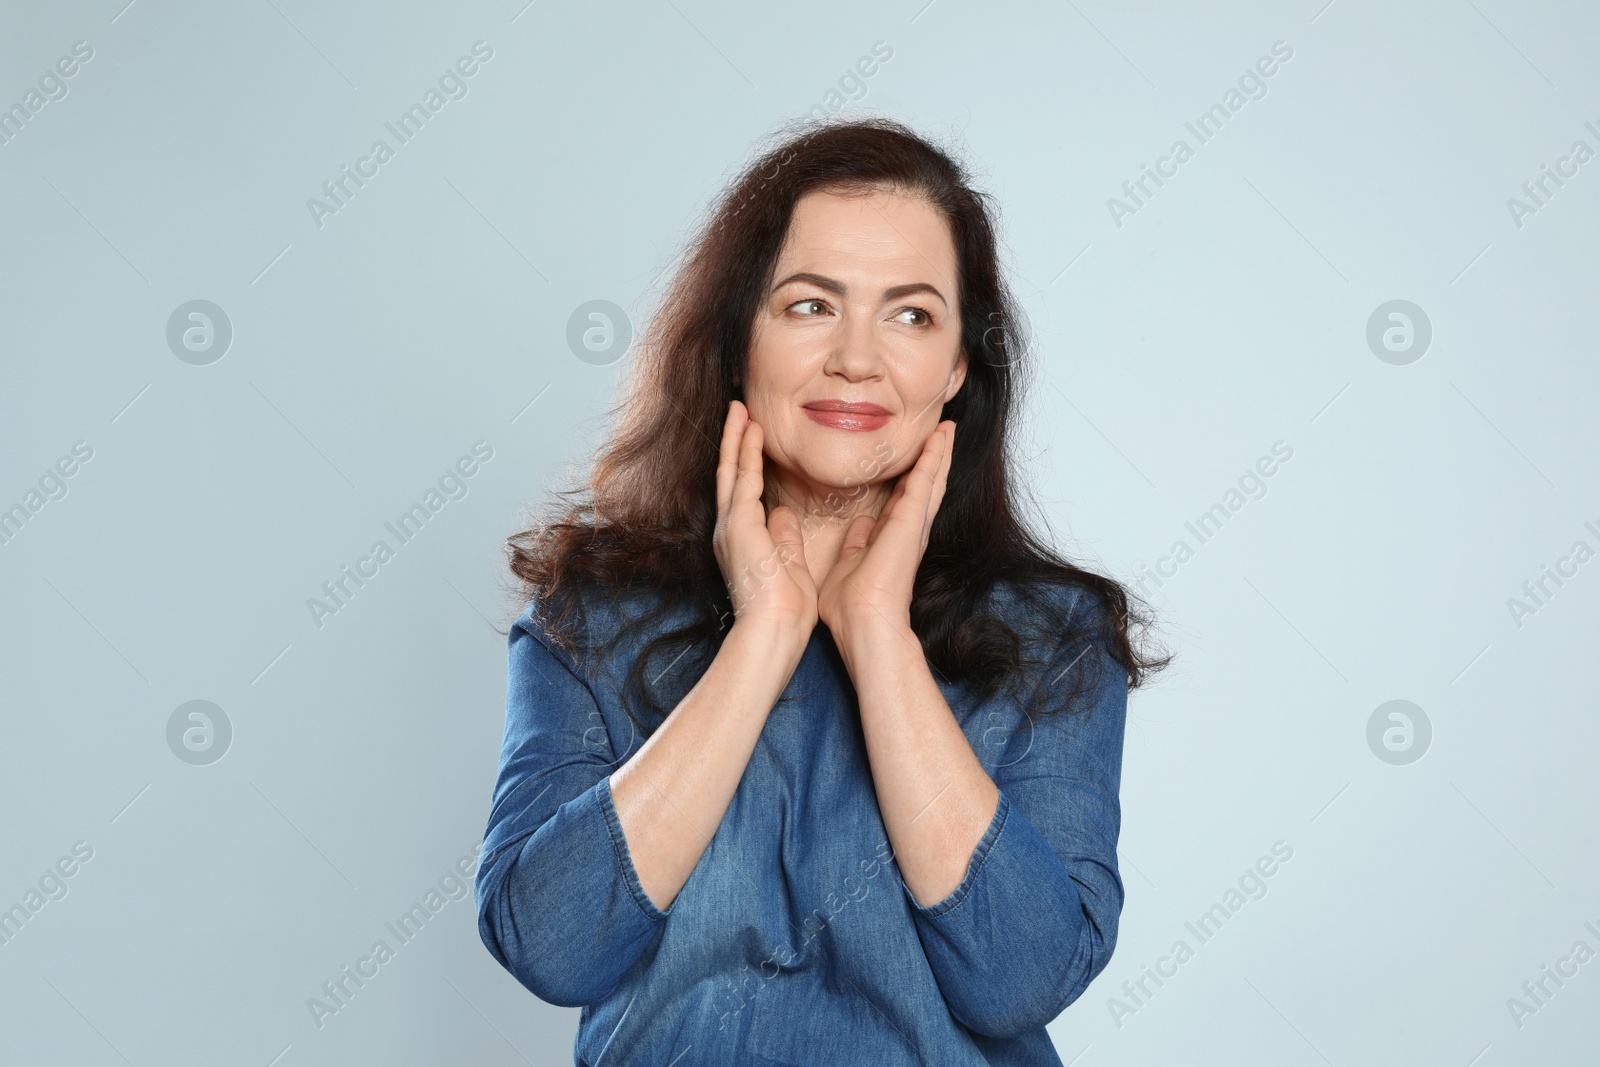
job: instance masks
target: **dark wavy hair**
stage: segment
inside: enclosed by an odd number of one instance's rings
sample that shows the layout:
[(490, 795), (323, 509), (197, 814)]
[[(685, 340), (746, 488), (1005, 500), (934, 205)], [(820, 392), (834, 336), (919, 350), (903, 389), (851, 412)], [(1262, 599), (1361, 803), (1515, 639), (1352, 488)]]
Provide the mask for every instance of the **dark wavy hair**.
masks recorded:
[[(944, 496), (916, 577), (910, 619), (933, 668), (948, 681), (969, 682), (980, 699), (1028, 677), (1041, 665), (1026, 659), (1029, 644), (990, 598), (1004, 582), (1025, 600), (1048, 649), (1102, 644), (1127, 676), (1130, 690), (1172, 658), (1147, 659), (1130, 640), (1130, 622), (1148, 628), (1152, 616), (1118, 582), (1067, 561), (1024, 522), (1007, 452), (1014, 408), (1031, 369), (1022, 313), (1000, 273), (994, 210), (951, 155), (893, 119), (851, 120), (801, 120), (784, 127), (713, 205), (636, 348), (627, 394), (608, 415), (614, 427), (589, 468), (588, 485), (556, 490), (541, 520), (507, 540), (510, 568), (544, 631), (577, 659), (585, 596), (648, 592), (654, 605), (615, 634), (613, 642), (687, 608), (685, 620), (648, 641), (628, 671), (623, 702), (640, 733), (647, 737), (677, 702), (654, 693), (644, 678), (672, 673), (671, 693), (685, 694), (714, 658), (732, 613), (729, 594), (711, 546), (716, 517), (715, 470), (728, 402), (740, 399), (755, 314), (768, 290), (797, 200), (814, 190), (852, 194), (885, 189), (923, 198), (947, 220), (956, 250), (962, 345), (969, 358), (967, 378), (939, 416), (959, 426)], [(1080, 610), (1081, 596), (1048, 596), (1052, 584), (1089, 592), (1094, 610)], [(1099, 683), (1093, 669), (1074, 672), (1072, 696)]]

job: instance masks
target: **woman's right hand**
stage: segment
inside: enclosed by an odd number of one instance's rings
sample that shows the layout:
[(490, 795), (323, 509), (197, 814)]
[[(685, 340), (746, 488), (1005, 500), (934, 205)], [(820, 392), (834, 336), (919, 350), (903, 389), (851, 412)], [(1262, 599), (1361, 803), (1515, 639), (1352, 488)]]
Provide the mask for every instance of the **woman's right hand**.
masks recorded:
[(797, 627), (807, 640), (818, 619), (817, 591), (806, 562), (800, 519), (794, 507), (779, 504), (767, 515), (763, 503), (763, 432), (741, 401), (731, 401), (722, 436), (716, 477), (718, 512), (712, 545), (730, 595), (736, 621), (752, 616), (771, 618)]

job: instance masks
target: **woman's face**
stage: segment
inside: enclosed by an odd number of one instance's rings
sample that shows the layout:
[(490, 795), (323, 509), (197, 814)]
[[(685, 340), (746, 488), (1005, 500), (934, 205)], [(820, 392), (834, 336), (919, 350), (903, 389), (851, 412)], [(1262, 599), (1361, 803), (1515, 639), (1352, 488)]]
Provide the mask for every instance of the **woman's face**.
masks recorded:
[[(772, 277), (775, 283), (757, 309), (746, 376), (745, 403), (764, 433), (764, 449), (788, 495), (880, 483), (910, 469), (939, 420), (943, 404), (955, 395), (964, 380), (967, 359), (961, 349), (955, 249), (945, 219), (923, 200), (885, 191), (848, 196), (814, 190), (798, 201)], [(864, 412), (825, 410), (840, 403), (872, 405)]]

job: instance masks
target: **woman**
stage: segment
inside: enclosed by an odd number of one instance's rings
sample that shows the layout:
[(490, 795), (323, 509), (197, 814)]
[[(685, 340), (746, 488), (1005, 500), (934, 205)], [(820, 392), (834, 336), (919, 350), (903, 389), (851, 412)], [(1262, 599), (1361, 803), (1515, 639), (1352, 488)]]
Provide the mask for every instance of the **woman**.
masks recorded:
[(1000, 276), (989, 210), (950, 157), (896, 122), (812, 123), (755, 162), (719, 202), (644, 339), (618, 425), (580, 498), (510, 542), (528, 607), (510, 632), (509, 714), (476, 891), (482, 939), (495, 958), (542, 1000), (583, 1009), (575, 1049), (578, 1064), (1060, 1064), (1044, 1026), (1080, 994), (1111, 957), (1123, 895), (1116, 856), (1126, 692), (1151, 667), (1129, 644), (1130, 599), (1117, 583), (1061, 560), (1018, 519), (1005, 438), (1018, 390), (1020, 318)]

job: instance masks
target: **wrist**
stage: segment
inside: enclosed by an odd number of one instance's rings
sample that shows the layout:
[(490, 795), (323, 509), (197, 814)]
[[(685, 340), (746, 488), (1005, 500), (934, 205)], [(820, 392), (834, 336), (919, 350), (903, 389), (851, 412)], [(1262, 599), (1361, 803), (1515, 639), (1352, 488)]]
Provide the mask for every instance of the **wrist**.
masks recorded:
[(837, 627), (830, 623), (830, 632), (846, 666), (853, 678), (858, 676), (858, 665), (863, 668), (880, 663), (891, 669), (903, 667), (902, 656), (913, 656), (920, 661), (923, 657), (921, 642), (907, 620), (895, 620), (873, 613), (870, 617), (864, 616), (849, 620), (840, 620)]
[(830, 630), (841, 649), (847, 646), (865, 649), (880, 647), (896, 647), (897, 642), (909, 641), (914, 644), (920, 644), (907, 615), (887, 616), (879, 611), (867, 609), (848, 613), (834, 620), (826, 620)]
[(752, 609), (737, 615), (729, 633), (729, 638), (747, 639), (766, 649), (791, 653), (793, 658), (797, 660), (808, 644), (816, 623), (815, 617), (805, 618), (793, 613), (778, 611), (760, 611)]

